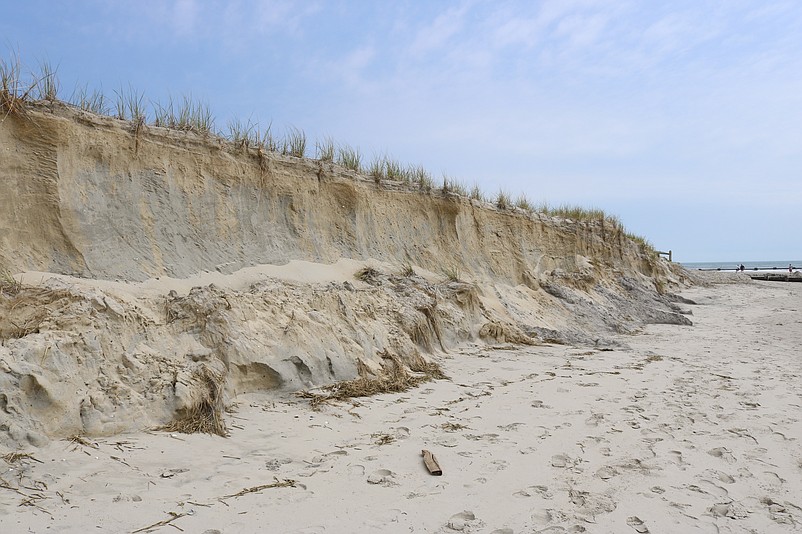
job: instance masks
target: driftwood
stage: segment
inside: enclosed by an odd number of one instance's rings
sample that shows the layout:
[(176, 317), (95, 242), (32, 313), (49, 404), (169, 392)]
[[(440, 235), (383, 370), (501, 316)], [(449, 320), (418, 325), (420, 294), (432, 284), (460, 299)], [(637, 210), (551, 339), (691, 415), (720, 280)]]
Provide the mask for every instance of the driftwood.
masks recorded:
[(422, 454), (424, 461), (424, 463), (430, 474), (437, 476), (442, 476), (442, 470), (434, 455), (430, 451), (426, 450), (422, 450)]

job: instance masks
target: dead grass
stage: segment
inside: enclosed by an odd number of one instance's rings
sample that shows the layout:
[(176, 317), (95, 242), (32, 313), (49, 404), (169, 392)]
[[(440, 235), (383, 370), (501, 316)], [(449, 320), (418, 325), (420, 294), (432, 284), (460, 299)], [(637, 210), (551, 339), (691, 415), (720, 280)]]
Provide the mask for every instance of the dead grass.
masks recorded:
[(21, 289), (21, 283), (15, 279), (9, 270), (4, 268), (0, 268), (0, 294), (11, 296), (17, 295)]
[(0, 456), (6, 463), (11, 464), (15, 464), (25, 460), (30, 460), (42, 463), (44, 463), (34, 457), (31, 453), (16, 452), (13, 452)]
[(391, 435), (384, 433), (379, 433), (377, 434), (372, 434), (371, 437), (375, 439), (374, 443), (379, 446), (389, 444), (395, 442), (395, 437)]
[(191, 406), (180, 411), (174, 421), (157, 429), (168, 432), (177, 432), (189, 434), (196, 433), (204, 433), (227, 437), (228, 433), (224, 420), (223, 387), (224, 377), (207, 367), (203, 366), (194, 372), (194, 378), (206, 387), (200, 398)]
[(361, 269), (355, 273), (355, 278), (363, 282), (372, 284), (376, 283), (381, 274), (379, 271), (371, 267), (366, 267)]
[(426, 362), (421, 356), (407, 368), (398, 357), (385, 351), (381, 356), (383, 360), (383, 370), (377, 375), (372, 373), (362, 361), (358, 361), (358, 378), (333, 384), (323, 388), (327, 393), (317, 394), (306, 391), (298, 392), (298, 396), (309, 400), (312, 409), (317, 410), (324, 404), (334, 401), (347, 401), (354, 398), (367, 397), (385, 393), (401, 393), (430, 380), (447, 378), (438, 364), (434, 362)]

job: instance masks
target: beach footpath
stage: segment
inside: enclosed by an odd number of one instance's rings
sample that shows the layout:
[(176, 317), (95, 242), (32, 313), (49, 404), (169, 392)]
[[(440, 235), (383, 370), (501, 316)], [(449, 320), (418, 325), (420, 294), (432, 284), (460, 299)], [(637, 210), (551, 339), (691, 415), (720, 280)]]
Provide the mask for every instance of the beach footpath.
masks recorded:
[[(243, 395), (227, 416), (230, 438), (158, 432), (63, 440), (0, 459), (0, 532), (190, 532), (197, 533), (296, 532), (497, 532), (639, 532), (794, 532), (802, 530), (802, 284), (752, 283), (698, 286), (681, 294), (691, 300), (693, 326), (649, 325), (638, 334), (616, 337), (619, 346), (601, 350), (560, 345), (466, 345), (437, 357), (447, 377), (401, 393), (325, 403), (313, 411), (307, 398)], [(435, 455), (443, 475), (433, 476), (424, 464), (423, 449)]]

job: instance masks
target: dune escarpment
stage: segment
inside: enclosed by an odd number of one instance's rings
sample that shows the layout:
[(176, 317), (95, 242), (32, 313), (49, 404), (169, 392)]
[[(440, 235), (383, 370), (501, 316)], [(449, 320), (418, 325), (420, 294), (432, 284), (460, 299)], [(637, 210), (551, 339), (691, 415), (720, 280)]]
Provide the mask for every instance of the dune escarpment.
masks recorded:
[[(110, 433), (166, 423), (187, 412), (207, 394), (209, 375), (222, 385), (228, 400), (244, 393), (287, 391), (311, 388), (364, 375), (377, 376), (399, 363), (414, 372), (459, 343), (606, 343), (610, 333), (631, 332), (648, 322), (689, 323), (668, 291), (682, 280), (682, 274), (627, 237), (619, 226), (605, 221), (575, 221), (498, 208), (441, 190), (420, 191), (398, 182), (377, 182), (331, 163), (242, 149), (220, 139), (140, 125), (84, 113), (59, 104), (38, 105), (0, 120), (0, 267), (23, 274), (21, 286), (5, 285), (0, 297), (0, 442), (39, 444), (54, 436)], [(302, 274), (310, 269), (320, 274), (307, 280)]]

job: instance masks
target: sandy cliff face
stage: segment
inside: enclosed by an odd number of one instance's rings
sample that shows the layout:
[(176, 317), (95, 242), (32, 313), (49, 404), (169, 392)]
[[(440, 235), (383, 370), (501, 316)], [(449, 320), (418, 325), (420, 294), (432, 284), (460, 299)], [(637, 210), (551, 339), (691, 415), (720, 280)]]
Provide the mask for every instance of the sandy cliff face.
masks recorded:
[[(416, 192), (396, 182), (375, 183), (329, 163), (244, 152), (221, 141), (149, 127), (133, 130), (127, 122), (85, 114), (58, 105), (4, 118), (0, 126), (0, 265), (13, 272), (40, 271), (55, 275), (23, 275), (26, 286), (0, 289), (0, 442), (37, 444), (51, 437), (82, 433), (110, 433), (164, 423), (188, 410), (207, 392), (203, 378), (210, 372), (224, 383), (228, 399), (245, 392), (297, 390), (353, 378), (358, 372), (380, 374), (391, 360), (409, 365), (465, 342), (538, 342), (605, 343), (605, 332), (633, 331), (645, 322), (689, 323), (664, 291), (682, 277), (608, 224), (577, 222), (502, 210), (451, 194)], [(353, 275), (367, 264), (373, 267), (357, 280)], [(401, 273), (402, 265), (413, 266), (416, 273)]]
[(26, 117), (10, 116), (0, 124), (2, 195), (0, 202), (0, 258), (8, 269), (50, 271), (94, 278), (136, 280), (165, 275), (182, 278), (204, 270), (232, 271), (248, 265), (285, 263), (294, 259), (331, 263), (341, 257), (412, 263), (435, 272), (453, 267), (484, 279), (531, 284), (557, 267), (573, 273), (584, 268), (585, 258), (606, 269), (624, 269), (652, 276), (659, 268), (617, 230), (603, 225), (539, 219), (496, 209), (459, 196), (406, 190), (397, 183), (376, 184), (332, 164), (273, 155), (263, 157), (238, 151), (220, 141), (145, 126), (135, 134), (128, 123), (60, 108), (53, 113), (30, 112)]

